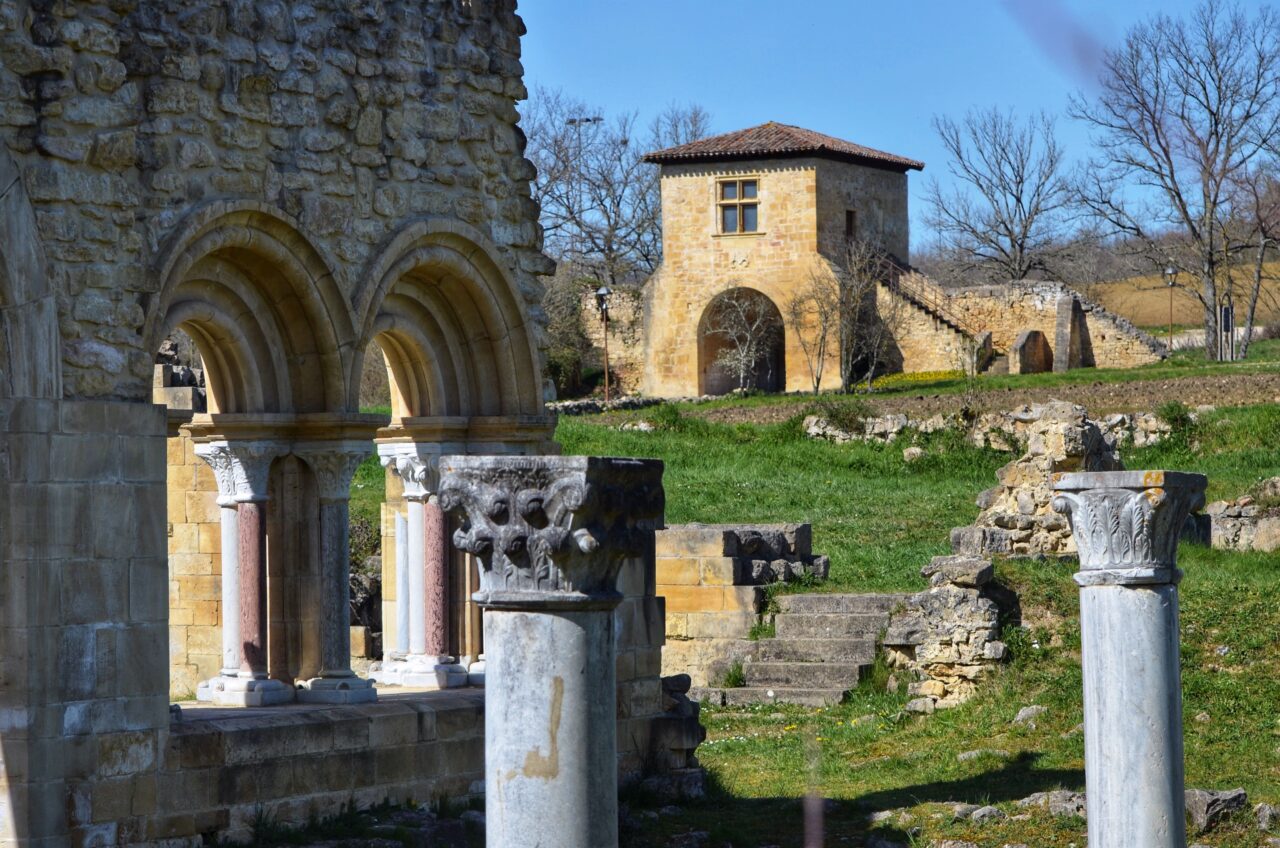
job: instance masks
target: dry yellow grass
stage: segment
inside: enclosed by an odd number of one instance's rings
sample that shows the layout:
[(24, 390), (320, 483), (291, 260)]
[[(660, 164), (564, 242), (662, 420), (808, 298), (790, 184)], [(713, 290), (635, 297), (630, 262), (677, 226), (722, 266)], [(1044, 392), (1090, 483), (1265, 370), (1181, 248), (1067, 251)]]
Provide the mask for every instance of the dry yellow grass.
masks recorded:
[[(1086, 295), (1111, 311), (1128, 319), (1138, 326), (1148, 328), (1158, 328), (1169, 323), (1169, 293), (1163, 278), (1157, 274), (1101, 283), (1087, 287)], [(1173, 321), (1176, 325), (1197, 326), (1203, 323), (1203, 309), (1194, 292), (1186, 287), (1196, 285), (1184, 274), (1179, 285), (1174, 289), (1173, 304)], [(1263, 293), (1259, 301), (1257, 319), (1259, 325), (1280, 322), (1280, 279), (1280, 263), (1271, 263), (1266, 268), (1266, 274), (1274, 279), (1264, 280)], [(1237, 319), (1243, 320), (1248, 288), (1249, 269), (1240, 268), (1238, 272), (1242, 277), (1236, 283)]]

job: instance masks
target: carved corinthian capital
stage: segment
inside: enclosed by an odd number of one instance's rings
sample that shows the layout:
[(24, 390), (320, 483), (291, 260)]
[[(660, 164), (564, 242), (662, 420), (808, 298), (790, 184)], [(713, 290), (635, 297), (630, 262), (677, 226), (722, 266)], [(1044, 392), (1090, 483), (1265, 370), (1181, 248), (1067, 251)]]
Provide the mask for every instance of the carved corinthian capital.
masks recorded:
[(480, 558), (482, 587), (475, 597), (480, 603), (495, 606), (569, 607), (617, 604), (616, 578), (625, 558), (643, 554), (662, 525), (664, 510), (661, 461), (588, 457), (447, 456), (441, 459), (440, 505), (462, 522), (454, 537), (455, 546)]
[(438, 488), (439, 466), (438, 446), (428, 443), (388, 443), (377, 446), (380, 463), (401, 479), (404, 489), (404, 497), (409, 500), (424, 501), (434, 494)]
[(268, 494), (268, 480), (271, 462), (276, 458), (288, 452), (286, 447), (275, 442), (257, 441), (216, 441), (197, 444), (194, 449), (195, 453), (209, 464), (214, 471), (220, 494), (219, 503), (229, 498), (238, 502), (255, 501), (266, 501)]
[(1117, 471), (1055, 474), (1053, 509), (1068, 516), (1079, 553), (1082, 571), (1075, 578), (1080, 585), (1115, 584), (1135, 585), (1177, 582), (1176, 551), (1183, 524), (1191, 513), (1203, 505), (1207, 480), (1203, 475), (1160, 471)]
[(352, 477), (359, 466), (371, 452), (371, 445), (363, 442), (338, 442), (300, 445), (295, 448), (295, 453), (306, 462), (315, 474), (320, 499), (325, 502), (332, 502), (349, 500)]

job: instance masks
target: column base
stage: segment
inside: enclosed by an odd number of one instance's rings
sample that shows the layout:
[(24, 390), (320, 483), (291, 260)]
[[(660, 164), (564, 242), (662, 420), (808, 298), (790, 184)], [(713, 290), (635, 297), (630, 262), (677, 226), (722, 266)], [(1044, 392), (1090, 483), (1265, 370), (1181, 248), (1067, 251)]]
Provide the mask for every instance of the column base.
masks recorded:
[(468, 684), (468, 671), (454, 661), (454, 657), (440, 656), (412, 655), (407, 657), (392, 657), (382, 662), (378, 668), (370, 671), (370, 675), (377, 683), (427, 689), (442, 689), (462, 687)]
[(377, 694), (372, 680), (353, 676), (342, 678), (333, 678), (319, 677), (300, 683), (297, 692), (297, 700), (301, 703), (342, 704), (369, 703), (377, 701)]
[(485, 654), (480, 654), (478, 659), (468, 666), (468, 681), (469, 685), (483, 688), (485, 684)]
[(294, 702), (296, 693), (294, 688), (278, 680), (220, 676), (201, 683), (197, 689), (197, 700), (222, 706), (235, 706), (258, 707)]

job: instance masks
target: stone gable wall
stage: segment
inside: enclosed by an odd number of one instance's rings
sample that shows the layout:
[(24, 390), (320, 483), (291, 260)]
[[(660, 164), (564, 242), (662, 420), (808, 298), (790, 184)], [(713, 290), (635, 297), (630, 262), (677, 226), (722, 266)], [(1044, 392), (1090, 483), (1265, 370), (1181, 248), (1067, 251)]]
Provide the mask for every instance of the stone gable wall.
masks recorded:
[(533, 275), (548, 272), (528, 186), (533, 168), (523, 157), (515, 101), (525, 96), (519, 59), (520, 23), (513, 0), (406, 0), (352, 4), (336, 1), (186, 4), (169, 2), (42, 4), (5, 0), (0, 3), (0, 141), (12, 154), (33, 205), (57, 301), (66, 395), (144, 400), (149, 391), (153, 353), (142, 340), (147, 313), (161, 284), (155, 264), (190, 209), (217, 200), (248, 200), (266, 204), (294, 221), (325, 256), (338, 286), (350, 299), (366, 283), (364, 270), (388, 236), (413, 218), (440, 217), (481, 230), (535, 314), (541, 291)]

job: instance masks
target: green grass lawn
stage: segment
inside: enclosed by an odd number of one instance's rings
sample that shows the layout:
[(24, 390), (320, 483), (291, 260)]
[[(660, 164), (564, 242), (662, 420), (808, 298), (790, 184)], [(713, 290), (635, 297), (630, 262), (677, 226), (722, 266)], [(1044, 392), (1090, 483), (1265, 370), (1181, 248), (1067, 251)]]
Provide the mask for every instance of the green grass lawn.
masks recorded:
[[(1235, 362), (1206, 362), (1202, 351), (1180, 350), (1165, 360), (1134, 368), (1120, 369), (1080, 368), (1061, 373), (1047, 373), (1016, 375), (980, 375), (976, 381), (955, 377), (915, 381), (893, 388), (876, 391), (869, 396), (872, 402), (880, 398), (890, 399), (898, 395), (939, 394), (959, 394), (969, 391), (997, 391), (1104, 383), (1118, 383), (1203, 376), (1207, 377), (1280, 371), (1280, 338), (1253, 342), (1247, 360)], [(811, 396), (795, 395), (760, 394), (747, 397), (729, 397), (696, 404), (679, 404), (681, 410), (711, 410), (728, 406), (805, 405)]]
[[(710, 829), (713, 844), (801, 846), (801, 796), (812, 790), (831, 800), (826, 844), (860, 844), (869, 832), (868, 813), (904, 807), (911, 819), (882, 822), (876, 832), (913, 846), (944, 839), (965, 839), (987, 847), (1019, 842), (1034, 846), (1083, 845), (1085, 823), (1042, 814), (985, 825), (951, 821), (950, 803), (995, 803), (1012, 816), (1022, 812), (1011, 803), (1037, 790), (1084, 787), (1076, 594), (1072, 562), (1003, 561), (999, 577), (1021, 593), (1025, 627), (1006, 633), (1015, 658), (966, 706), (923, 719), (901, 715), (906, 693), (862, 689), (840, 706), (818, 711), (794, 707), (706, 708), (703, 714), (710, 740), (698, 752), (715, 781), (711, 798), (650, 822), (629, 837), (632, 846), (661, 845), (673, 832)], [(941, 435), (927, 442), (927, 458), (909, 465), (902, 460), (902, 445), (832, 444), (803, 438), (796, 421), (768, 426), (715, 424), (661, 410), (644, 416), (660, 424), (657, 433), (622, 431), (580, 418), (563, 420), (557, 433), (566, 453), (648, 456), (665, 459), (669, 522), (812, 521), (815, 550), (832, 555), (832, 572), (825, 589), (849, 591), (918, 590), (925, 586), (917, 571), (933, 555), (946, 552), (949, 528), (973, 521), (975, 494), (994, 483), (994, 471), (1010, 458)], [(1280, 658), (1275, 635), (1280, 632), (1280, 555), (1234, 554), (1187, 546), (1182, 554), (1183, 655), (1188, 786), (1219, 789), (1244, 786), (1254, 801), (1280, 802)], [(1215, 411), (1165, 444), (1124, 452), (1127, 467), (1196, 470), (1211, 476), (1210, 497), (1235, 497), (1262, 478), (1280, 473), (1280, 406), (1262, 405)], [(1195, 841), (1217, 846), (1263, 845), (1246, 816)], [(1050, 708), (1034, 728), (1012, 725), (1017, 710), (1032, 703)], [(961, 761), (957, 755), (977, 750), (994, 752)]]
[[(713, 778), (711, 795), (624, 833), (624, 846), (663, 846), (672, 833), (708, 829), (714, 846), (802, 845), (800, 797), (811, 791), (833, 800), (827, 815), (827, 845), (862, 845), (871, 829), (868, 813), (906, 807), (908, 817), (879, 823), (874, 831), (912, 848), (951, 838), (983, 845), (1083, 846), (1085, 823), (1036, 813), (1019, 821), (1013, 801), (1038, 790), (1084, 787), (1076, 591), (1071, 561), (1000, 562), (998, 577), (1021, 594), (1024, 627), (1005, 631), (1015, 659), (992, 678), (969, 705), (921, 719), (902, 715), (905, 692), (864, 687), (839, 706), (821, 711), (779, 706), (703, 709), (709, 738), (697, 754)], [(972, 500), (1011, 456), (973, 448), (951, 434), (929, 437), (925, 459), (907, 465), (900, 445), (832, 444), (804, 438), (797, 420), (769, 426), (712, 424), (667, 406), (639, 414), (660, 426), (657, 432), (622, 431), (590, 418), (563, 418), (556, 433), (565, 453), (657, 457), (666, 461), (667, 523), (811, 521), (815, 550), (833, 558), (828, 591), (914, 591), (925, 587), (917, 571), (932, 556), (946, 552), (949, 528), (970, 523), (978, 511)], [(1184, 704), (1188, 786), (1221, 789), (1244, 786), (1253, 802), (1280, 803), (1280, 602), (1280, 555), (1234, 554), (1185, 545), (1181, 553)], [(1123, 452), (1127, 467), (1193, 470), (1210, 475), (1210, 498), (1239, 496), (1260, 479), (1280, 473), (1280, 405), (1219, 409), (1163, 445)], [(1194, 841), (1224, 848), (1265, 845), (1248, 814)], [(372, 461), (359, 470), (353, 490), (353, 515), (376, 510), (382, 496), (382, 470)], [(952, 821), (952, 803), (995, 803), (1012, 817), (984, 826)], [(1239, 367), (1175, 362), (1116, 374), (1186, 373)], [(1032, 703), (1050, 708), (1031, 728), (1011, 724), (1018, 710)], [(1009, 379), (1071, 380), (1075, 373)], [(744, 398), (719, 403), (781, 402), (771, 398)], [(649, 806), (651, 799), (629, 795), (633, 807)], [(987, 751), (961, 761), (959, 753)]]

